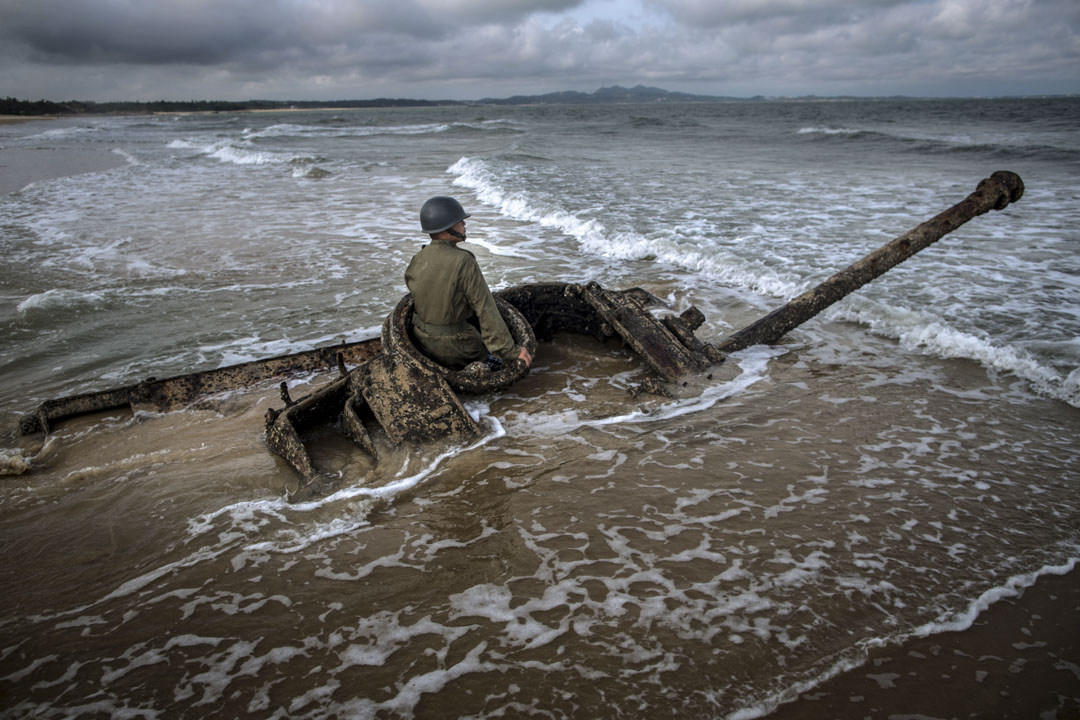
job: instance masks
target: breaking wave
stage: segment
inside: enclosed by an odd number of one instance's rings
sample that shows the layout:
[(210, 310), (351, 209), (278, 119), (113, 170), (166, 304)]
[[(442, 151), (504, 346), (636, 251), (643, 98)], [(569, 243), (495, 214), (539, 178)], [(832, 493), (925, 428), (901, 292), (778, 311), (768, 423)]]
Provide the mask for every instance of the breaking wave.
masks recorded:
[(33, 295), (20, 302), (15, 309), (19, 315), (28, 315), (38, 313), (48, 313), (97, 306), (105, 301), (105, 297), (102, 293), (89, 291), (81, 291), (69, 289), (53, 289)]
[(629, 230), (614, 230), (596, 218), (583, 217), (556, 204), (547, 204), (526, 192), (509, 190), (502, 174), (484, 159), (463, 157), (447, 170), (457, 176), (453, 183), (474, 191), (481, 202), (493, 207), (506, 217), (556, 230), (576, 240), (580, 248), (588, 254), (616, 260), (652, 260), (699, 273), (720, 283), (780, 297), (790, 297), (802, 291), (804, 285), (798, 279), (780, 274), (758, 263), (746, 260), (719, 247), (703, 247), (679, 243), (677, 234), (670, 233), (643, 234)]
[(947, 358), (961, 358), (974, 361), (991, 371), (1010, 373), (1028, 382), (1037, 393), (1063, 401), (1075, 407), (1080, 407), (1080, 370), (1073, 369), (1066, 374), (1047, 364), (1027, 349), (1007, 344), (1000, 344), (985, 336), (957, 329), (927, 313), (914, 312), (861, 297), (839, 305), (825, 312), (832, 319), (856, 322), (868, 326), (872, 332), (898, 340), (903, 347), (918, 350), (934, 357)]
[(458, 130), (479, 130), (484, 131), (514, 129), (518, 123), (512, 120), (494, 119), (469, 122), (423, 123), (396, 125), (363, 125), (345, 124), (328, 126), (287, 123), (281, 123), (258, 129), (244, 129), (243, 136), (247, 139), (272, 138), (362, 138), (383, 135), (417, 135), (438, 134)]
[(257, 166), (286, 164), (311, 161), (315, 159), (299, 153), (273, 152), (255, 149), (250, 142), (227, 139), (206, 143), (178, 139), (170, 142), (167, 148), (192, 151), (197, 155), (204, 156), (225, 163), (245, 166), (250, 165)]
[(811, 139), (817, 138), (824, 142), (845, 143), (889, 143), (901, 150), (932, 154), (951, 153), (978, 154), (1001, 158), (1045, 159), (1053, 161), (1080, 160), (1080, 150), (1066, 145), (1047, 144), (1044, 139), (1029, 137), (1022, 133), (1007, 133), (975, 135), (956, 131), (943, 131), (938, 133), (918, 132), (892, 132), (871, 128), (857, 128), (838, 126), (805, 126), (797, 129), (796, 134)]

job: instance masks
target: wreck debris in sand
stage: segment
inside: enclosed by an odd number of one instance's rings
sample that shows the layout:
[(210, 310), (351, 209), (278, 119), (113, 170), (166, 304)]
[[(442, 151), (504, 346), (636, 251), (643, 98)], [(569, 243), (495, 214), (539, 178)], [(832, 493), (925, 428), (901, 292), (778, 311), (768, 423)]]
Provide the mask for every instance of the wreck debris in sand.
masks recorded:
[[(303, 477), (301, 487), (289, 495), (293, 502), (319, 495), (333, 488), (337, 479), (315, 469), (301, 438), (315, 426), (340, 417), (342, 431), (361, 448), (376, 458), (376, 450), (361, 420), (365, 407), (393, 443), (441, 439), (466, 440), (479, 434), (480, 429), (461, 404), (458, 394), (482, 394), (505, 388), (529, 372), (523, 361), (516, 360), (493, 372), (484, 362), (476, 362), (459, 371), (448, 370), (423, 355), (409, 338), (413, 300), (407, 294), (383, 323), (381, 353), (296, 403), (287, 397), (285, 409), (267, 411), (267, 444)], [(657, 319), (650, 311), (663, 303), (643, 290), (610, 291), (593, 282), (586, 285), (543, 283), (518, 286), (498, 293), (495, 300), (516, 342), (535, 353), (538, 334), (542, 340), (566, 331), (603, 338), (618, 335), (665, 381), (673, 382), (692, 372), (700, 372), (724, 358), (692, 334), (704, 318), (694, 307), (679, 317)], [(694, 341), (688, 345), (679, 340), (680, 335)]]
[[(205, 395), (260, 382), (287, 372), (338, 368), (341, 377), (301, 399), (291, 399), (284, 381), (280, 386), (285, 407), (266, 413), (266, 440), (270, 449), (282, 457), (301, 477), (300, 487), (289, 495), (290, 502), (309, 499), (333, 490), (338, 479), (315, 468), (301, 438), (315, 427), (338, 422), (344, 434), (374, 458), (377, 454), (364, 418), (373, 418), (394, 444), (439, 439), (462, 440), (476, 435), (480, 430), (461, 404), (458, 394), (483, 394), (503, 389), (529, 373), (520, 359), (493, 371), (481, 362), (454, 372), (420, 354), (409, 337), (412, 298), (406, 295), (384, 322), (381, 337), (160, 380), (154, 378), (118, 389), (46, 401), (19, 421), (22, 434), (49, 433), (52, 425), (66, 418), (121, 407), (152, 407), (161, 411), (183, 408)], [(664, 303), (640, 288), (610, 291), (597, 284), (537, 283), (496, 292), (497, 304), (515, 340), (535, 354), (536, 342), (567, 331), (601, 338), (619, 336), (654, 373), (638, 390), (663, 394), (665, 386), (723, 361), (724, 354), (753, 345), (774, 343), (794, 328), (971, 219), (1020, 199), (1025, 188), (1018, 175), (1001, 170), (980, 182), (976, 190), (959, 203), (890, 242), (775, 311), (712, 345), (694, 336), (705, 317), (693, 306), (679, 316), (658, 318), (656, 312)]]

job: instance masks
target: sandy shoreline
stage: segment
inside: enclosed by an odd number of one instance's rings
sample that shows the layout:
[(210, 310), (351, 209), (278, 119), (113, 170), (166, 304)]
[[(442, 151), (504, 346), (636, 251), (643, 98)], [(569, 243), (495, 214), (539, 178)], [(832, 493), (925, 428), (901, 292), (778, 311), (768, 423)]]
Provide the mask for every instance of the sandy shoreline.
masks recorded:
[(101, 172), (125, 165), (126, 161), (123, 157), (107, 150), (77, 149), (23, 149), (1, 148), (0, 153), (0, 195), (16, 192), (35, 182), (88, 173)]
[[(0, 195), (15, 192), (34, 182), (88, 173), (104, 171), (123, 166), (127, 160), (110, 150), (86, 148), (5, 148), (0, 141)], [(0, 125), (11, 125), (39, 121), (53, 121), (67, 119), (56, 116), (24, 116), (0, 115)], [(276, 112), (300, 112), (305, 110), (301, 108), (281, 108), (277, 109), (254, 109), (235, 112), (265, 113)], [(206, 114), (212, 111), (178, 111), (153, 113), (147, 116), (201, 114)], [(351, 108), (318, 108), (327, 111), (347, 111)]]
[(1017, 597), (1001, 599), (980, 614), (970, 629), (911, 639), (900, 646), (876, 649), (863, 666), (837, 676), (765, 716), (771, 720), (802, 720), (824, 718), (886, 720), (890, 718), (950, 719), (956, 718), (1080, 720), (1080, 568), (1064, 575), (1045, 574)]
[[(127, 161), (121, 156), (108, 149), (59, 147), (5, 147), (6, 143), (0, 142), (0, 196), (23, 189), (30, 183), (88, 173), (104, 171), (123, 166)], [(0, 125), (10, 125), (34, 122), (52, 122), (58, 118), (47, 116), (38, 117), (8, 116), (0, 115)]]
[[(201, 115), (243, 113), (291, 113), (328, 111), (337, 112), (343, 112), (357, 110), (368, 110), (373, 108), (327, 106), (315, 108), (292, 107), (274, 108), (250, 108), (230, 110), (184, 110), (119, 113), (94, 113), (78, 115), (37, 115), (33, 116), (11, 115), (0, 115), (0, 124), (9, 124), (42, 120), (70, 119), (81, 117), (107, 117), (114, 116), (137, 117), (148, 117), (182, 115)], [(376, 109), (387, 109), (379, 105)], [(391, 108), (397, 106), (385, 106)]]

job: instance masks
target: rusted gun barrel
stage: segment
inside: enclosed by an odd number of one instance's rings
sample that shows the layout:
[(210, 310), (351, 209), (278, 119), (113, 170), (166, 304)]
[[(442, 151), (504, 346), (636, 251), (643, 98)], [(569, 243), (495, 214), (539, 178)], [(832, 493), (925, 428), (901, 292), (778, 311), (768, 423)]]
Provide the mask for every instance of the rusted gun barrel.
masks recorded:
[(999, 170), (979, 183), (976, 190), (964, 200), (888, 243), (764, 317), (723, 339), (716, 347), (722, 352), (729, 353), (757, 344), (772, 344), (788, 332), (815, 316), (823, 310), (975, 217), (991, 210), (1000, 210), (1021, 198), (1024, 191), (1023, 181), (1016, 173)]

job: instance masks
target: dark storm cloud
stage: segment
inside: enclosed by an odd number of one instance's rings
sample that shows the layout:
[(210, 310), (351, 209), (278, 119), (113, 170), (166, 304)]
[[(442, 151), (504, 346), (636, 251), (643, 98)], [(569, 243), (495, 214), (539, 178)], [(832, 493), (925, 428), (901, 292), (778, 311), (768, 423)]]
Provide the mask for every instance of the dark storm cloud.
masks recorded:
[(303, 54), (374, 33), (399, 33), (423, 37), (441, 33), (441, 24), (433, 21), (423, 7), (410, 0), (392, 3), (310, 3), (281, 0), (181, 0), (170, 2), (124, 2), (104, 0), (41, 0), (6, 3), (0, 17), (8, 41), (25, 48), (32, 59), (57, 63), (108, 63), (143, 64), (187, 63), (205, 65), (251, 56), (263, 58), (273, 66), (287, 59), (298, 48)]
[(638, 83), (713, 94), (1007, 94), (1080, 91), (1080, 2), (1069, 0), (193, 0), (0, 0), (0, 91), (23, 96), (98, 99), (161, 97), (274, 97), (291, 99), (394, 96), (467, 98)]
[(674, 63), (695, 73), (697, 78), (733, 83), (740, 77), (797, 92), (821, 92), (815, 88), (830, 86), (841, 92), (892, 92), (917, 93), (921, 87), (934, 93), (969, 94), (1006, 93), (1077, 92), (1080, 88), (1080, 5), (1072, 0), (775, 0), (760, 2), (751, 0), (647, 0), (649, 6), (668, 15), (684, 31), (683, 37), (697, 40), (680, 45), (678, 53), (696, 45), (707, 56), (727, 58), (729, 64), (712, 66), (688, 59)]
[(206, 65), (257, 54), (272, 64), (275, 52), (286, 60), (291, 49), (301, 48), (304, 55), (332, 52), (334, 46), (361, 47), (381, 35), (407, 40), (434, 41), (476, 22), (512, 22), (534, 12), (555, 13), (577, 5), (581, 0), (382, 0), (362, 2), (335, 0), (316, 2), (297, 0), (176, 0), (169, 2), (131, 2), (100, 0), (6, 0), (0, 15), (7, 40), (25, 47), (35, 60), (60, 63), (122, 63), (137, 64), (188, 63)]

